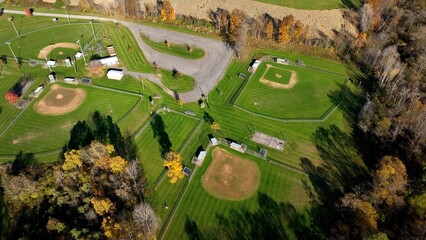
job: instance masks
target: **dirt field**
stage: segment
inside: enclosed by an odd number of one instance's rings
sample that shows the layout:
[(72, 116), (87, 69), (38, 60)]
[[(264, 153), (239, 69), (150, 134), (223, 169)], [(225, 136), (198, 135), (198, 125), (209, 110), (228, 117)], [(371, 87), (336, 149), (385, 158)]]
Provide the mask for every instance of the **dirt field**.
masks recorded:
[[(209, 19), (209, 11), (221, 8), (231, 11), (234, 9), (242, 9), (248, 16), (257, 17), (267, 13), (273, 17), (280, 19), (287, 15), (292, 14), (296, 20), (300, 20), (303, 24), (308, 25), (314, 30), (311, 34), (316, 34), (316, 30), (318, 30), (329, 36), (333, 35), (333, 29), (339, 30), (344, 26), (351, 33), (356, 34), (356, 28), (350, 24), (347, 20), (343, 18), (343, 9), (323, 10), (308, 10), (294, 9), (281, 6), (264, 3), (251, 0), (184, 0), (172, 0), (172, 5), (178, 14), (182, 14), (192, 16), (203, 19)], [(113, 0), (93, 0), (97, 4), (102, 4), (107, 5), (113, 2)], [(139, 0), (142, 7), (146, 3), (156, 4), (156, 0)], [(71, 5), (76, 6), (78, 5), (78, 0), (71, 0)], [(52, 0), (42, 0), (48, 2), (55, 2)]]
[[(177, 13), (192, 16), (203, 19), (209, 19), (209, 11), (221, 8), (231, 11), (234, 9), (242, 9), (248, 16), (257, 17), (267, 13), (273, 17), (280, 19), (287, 15), (292, 14), (296, 20), (300, 20), (303, 24), (308, 25), (313, 29), (319, 30), (329, 36), (333, 35), (333, 29), (340, 30), (343, 24), (347, 30), (352, 33), (356, 32), (356, 28), (343, 18), (343, 9), (323, 10), (305, 10), (295, 9), (249, 0), (179, 0), (173, 0), (171, 2)], [(155, 0), (139, 0), (142, 4), (147, 3), (151, 3), (155, 4)], [(316, 34), (315, 30), (312, 34)]]
[(274, 88), (287, 89), (291, 89), (297, 82), (297, 73), (294, 71), (292, 71), (288, 70), (292, 73), (291, 74), (290, 80), (288, 84), (283, 84), (268, 80), (265, 78), (264, 77), (269, 68), (274, 67), (270, 64), (266, 64), (266, 69), (259, 81), (265, 84)]
[(50, 91), (37, 103), (34, 106), (35, 111), (40, 114), (45, 115), (63, 115), (68, 113), (76, 109), (81, 105), (85, 98), (85, 90), (77, 88), (76, 89), (72, 88), (65, 88), (56, 84), (51, 86)]
[(58, 48), (71, 48), (77, 50), (79, 47), (79, 45), (75, 43), (68, 43), (64, 42), (62, 43), (58, 43), (50, 45), (45, 47), (39, 52), (38, 57), (40, 59), (45, 59), (53, 49)]
[(252, 161), (243, 159), (231, 154), (220, 148), (216, 148), (213, 152), (213, 159), (206, 172), (202, 177), (201, 182), (206, 191), (218, 198), (222, 199), (239, 201), (237, 200), (243, 200), (250, 197), (258, 188), (260, 181), (260, 173), (258, 165)]

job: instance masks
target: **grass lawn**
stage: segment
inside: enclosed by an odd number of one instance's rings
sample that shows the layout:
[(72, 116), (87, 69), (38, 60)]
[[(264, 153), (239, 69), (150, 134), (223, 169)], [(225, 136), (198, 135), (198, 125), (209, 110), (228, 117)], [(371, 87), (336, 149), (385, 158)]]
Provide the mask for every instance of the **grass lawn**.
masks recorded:
[(362, 2), (359, 0), (318, 0), (314, 1), (306, 0), (257, 0), (255, 1), (263, 2), (271, 4), (279, 5), (291, 8), (301, 9), (314, 10), (320, 10), (331, 9), (344, 8), (346, 7), (351, 8), (355, 8), (360, 6)]
[[(148, 124), (140, 136), (136, 138), (136, 142), (139, 148), (142, 160), (141, 161), (146, 174), (151, 183), (155, 182), (164, 168), (162, 164), (162, 159), (160, 146), (157, 138), (154, 137), (154, 133), (152, 127)], [(175, 151), (179, 150), (186, 139), (194, 129), (197, 124), (198, 120), (178, 113), (171, 112), (169, 113), (159, 113), (164, 123), (166, 133), (167, 133), (172, 144), (171, 149)], [(169, 181), (166, 178), (165, 181)]]
[[(126, 114), (138, 101), (138, 97), (100, 89), (80, 85), (78, 86), (61, 84), (61, 86), (69, 88), (82, 88), (86, 93), (86, 98), (80, 107), (76, 110), (64, 115), (58, 116), (44, 116), (36, 113), (33, 106), (42, 96), (31, 103), (23, 113), (0, 139), (1, 153), (14, 154), (20, 150), (26, 151), (39, 152), (60, 148), (67, 143), (69, 136), (69, 132), (72, 127), (79, 120), (84, 120), (88, 118), (89, 114), (97, 110), (104, 114), (111, 115), (114, 121), (116, 121)], [(48, 89), (43, 92), (43, 95), (47, 93)]]
[[(205, 53), (204, 53), (203, 49), (197, 48), (195, 47), (182, 44), (176, 44), (170, 43), (170, 45), (168, 48), (164, 42), (156, 42), (149, 39), (146, 35), (142, 34), (141, 35), (142, 40), (155, 50), (166, 53), (168, 54), (177, 56), (190, 59), (198, 59), (203, 57)], [(188, 51), (188, 47), (192, 47), (192, 51)]]
[(175, 92), (182, 93), (190, 91), (194, 88), (195, 82), (193, 78), (188, 76), (179, 74), (173, 77), (173, 73), (169, 71), (161, 70), (162, 79), (162, 83), (169, 89)]
[[(247, 210), (251, 212), (258, 210), (258, 206), (257, 194), (255, 194), (247, 200), (239, 201), (233, 201), (221, 200), (212, 196), (204, 190), (201, 181), (202, 176), (204, 175), (212, 159), (210, 150), (208, 156), (202, 166), (195, 173), (188, 189), (181, 201), (180, 205), (176, 212), (172, 222), (165, 234), (164, 239), (189, 239), (185, 232), (185, 222), (188, 218), (195, 222), (200, 229), (212, 228), (219, 223), (218, 215), (223, 215), (228, 218), (230, 210)], [(303, 188), (302, 179), (308, 180), (305, 176), (268, 163), (263, 160), (252, 158), (247, 155), (237, 153), (231, 150), (225, 149), (231, 153), (254, 162), (259, 166), (261, 174), (261, 180), (258, 191), (267, 195), (277, 202), (287, 202), (293, 205), (297, 209), (301, 210), (308, 205), (308, 198)]]
[[(332, 92), (339, 90), (339, 85), (344, 83), (345, 77), (318, 70), (290, 65), (283, 65), (273, 62), (263, 62), (255, 72), (238, 98), (236, 104), (244, 108), (254, 112), (280, 118), (289, 119), (319, 119), (333, 104), (328, 95)], [(280, 79), (274, 75), (279, 72), (280, 75), (284, 75), (289, 71), (295, 71), (297, 75), (297, 82), (291, 89), (285, 89), (275, 88), (259, 81), (266, 69), (266, 64), (270, 64), (274, 66), (265, 73), (270, 76), (265, 78), (275, 82)]]

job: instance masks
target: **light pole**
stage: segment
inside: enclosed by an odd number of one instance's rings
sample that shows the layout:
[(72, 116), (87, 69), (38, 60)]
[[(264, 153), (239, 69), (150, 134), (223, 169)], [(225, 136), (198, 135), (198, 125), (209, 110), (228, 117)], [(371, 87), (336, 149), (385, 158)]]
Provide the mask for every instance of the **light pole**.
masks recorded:
[(62, 7), (64, 10), (67, 17), (68, 23), (69, 25), (70, 23), (70, 19), (66, 9), (67, 9), (67, 6), (62, 6)]
[(75, 43), (78, 43), (81, 51), (82, 53), (83, 58), (86, 65), (87, 65), (87, 64), (84, 52), (81, 46), (80, 39)]
[(94, 19), (90, 20), (89, 24), (90, 24), (92, 29), (93, 35), (95, 40), (97, 40), (93, 25), (93, 20)]
[(19, 34), (15, 26), (13, 21), (14, 19), (14, 17), (12, 16), (8, 18), (8, 21), (11, 22), (14, 29), (18, 37), (19, 37)]
[(10, 45), (12, 43), (8, 42), (5, 42), (5, 44), (7, 44), (10, 50), (11, 51), (14, 58), (17, 63), (18, 63), (18, 60), (16, 56), (13, 51), (13, 50)]
[(52, 72), (52, 68), (51, 67), (48, 63), (47, 55), (45, 50), (42, 50), (41, 53), (44, 53), (46, 63), (50, 71), (51, 72)]

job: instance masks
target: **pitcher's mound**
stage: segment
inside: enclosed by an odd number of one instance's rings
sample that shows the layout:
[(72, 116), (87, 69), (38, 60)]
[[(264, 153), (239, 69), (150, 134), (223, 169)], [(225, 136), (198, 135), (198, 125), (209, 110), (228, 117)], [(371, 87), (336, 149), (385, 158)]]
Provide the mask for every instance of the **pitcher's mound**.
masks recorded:
[(249, 198), (258, 188), (260, 181), (260, 171), (257, 164), (249, 160), (243, 159), (231, 154), (220, 148), (216, 148), (212, 153), (213, 159), (206, 172), (202, 177), (201, 182), (206, 191), (218, 198), (229, 200), (243, 200)]
[(37, 103), (34, 106), (35, 111), (40, 114), (45, 115), (63, 115), (68, 113), (76, 109), (81, 105), (84, 100), (85, 96), (85, 90), (78, 88), (68, 88), (62, 87), (56, 84), (51, 86), (50, 91)]

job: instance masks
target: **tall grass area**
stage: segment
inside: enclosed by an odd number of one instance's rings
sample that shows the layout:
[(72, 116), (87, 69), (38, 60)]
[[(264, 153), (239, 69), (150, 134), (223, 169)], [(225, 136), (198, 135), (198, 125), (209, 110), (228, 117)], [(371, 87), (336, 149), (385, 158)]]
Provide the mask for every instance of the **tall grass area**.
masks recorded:
[(306, 0), (255, 0), (257, 1), (271, 4), (283, 6), (291, 8), (311, 10), (322, 10), (342, 8), (348, 7), (349, 8), (355, 8), (359, 7), (362, 3), (362, 1), (360, 0), (318, 0), (314, 1)]
[[(63, 87), (72, 88), (82, 88), (86, 93), (85, 99), (81, 106), (76, 110), (64, 115), (58, 116), (46, 116), (37, 114), (33, 107), (36, 102), (44, 96), (41, 96), (30, 104), (27, 108), (0, 140), (0, 145), (2, 149), (1, 153), (6, 154), (14, 154), (20, 150), (26, 151), (39, 152), (61, 148), (69, 140), (69, 131), (78, 120), (86, 120), (90, 114), (97, 110), (106, 115), (111, 115), (114, 121), (116, 121), (126, 114), (135, 105), (138, 100), (138, 96), (133, 96), (122, 94), (116, 92), (98, 89), (90, 87), (61, 84)], [(48, 87), (43, 93), (43, 95), (49, 91)]]
[[(234, 210), (238, 211), (245, 210), (252, 212), (256, 211), (259, 207), (257, 193), (248, 199), (241, 201), (229, 201), (216, 198), (205, 191), (201, 183), (201, 178), (205, 173), (212, 159), (211, 155), (211, 150), (202, 167), (197, 170), (189, 187), (188, 190), (182, 199), (181, 203), (174, 216), (173, 221), (163, 239), (189, 239), (185, 232), (185, 222), (189, 219), (195, 222), (200, 229), (211, 229), (218, 225), (220, 220), (218, 216), (222, 216), (229, 217), (230, 211)], [(263, 193), (267, 195), (277, 202), (288, 202), (297, 209), (302, 210), (308, 205), (308, 197), (304, 191), (302, 179), (307, 180), (307, 177), (266, 162), (266, 161), (244, 155), (228, 149), (226, 150), (232, 153), (253, 162), (259, 165), (261, 176), (261, 181), (258, 190), (259, 193)], [(264, 219), (266, 225), (269, 219)]]
[[(140, 34), (142, 40), (155, 50), (166, 53), (168, 54), (177, 56), (190, 59), (198, 59), (203, 57), (205, 53), (203, 49), (190, 46), (183, 44), (176, 44), (170, 43), (170, 46), (168, 46), (163, 42), (156, 42), (149, 39), (146, 35), (142, 34)], [(188, 47), (191, 47), (192, 51), (189, 51)]]

